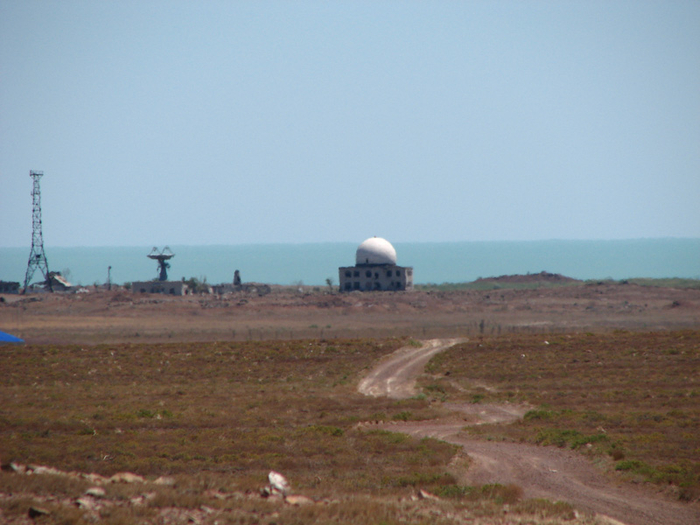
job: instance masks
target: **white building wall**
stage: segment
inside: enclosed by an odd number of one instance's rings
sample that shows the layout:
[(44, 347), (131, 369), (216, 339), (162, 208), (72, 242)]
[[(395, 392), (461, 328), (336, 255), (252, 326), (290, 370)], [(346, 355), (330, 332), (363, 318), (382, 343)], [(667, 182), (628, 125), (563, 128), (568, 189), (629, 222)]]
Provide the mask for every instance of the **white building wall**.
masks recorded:
[(362, 291), (400, 291), (413, 289), (413, 268), (393, 265), (358, 265), (350, 267), (339, 267), (339, 290), (342, 292), (348, 292), (357, 290)]

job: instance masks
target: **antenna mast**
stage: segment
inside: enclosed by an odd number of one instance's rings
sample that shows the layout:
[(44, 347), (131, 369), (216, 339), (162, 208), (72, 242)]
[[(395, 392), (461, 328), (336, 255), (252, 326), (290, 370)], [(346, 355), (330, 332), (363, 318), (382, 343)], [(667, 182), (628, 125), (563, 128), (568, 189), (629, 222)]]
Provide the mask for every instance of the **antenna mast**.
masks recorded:
[(46, 285), (51, 292), (53, 292), (49, 272), (48, 265), (43, 245), (42, 222), (41, 201), (40, 180), (44, 172), (36, 171), (30, 171), (30, 176), (33, 180), (33, 189), (31, 194), (33, 198), (32, 225), (32, 242), (31, 251), (29, 257), (23, 292), (26, 292), (34, 273), (37, 268), (41, 271), (44, 277)]

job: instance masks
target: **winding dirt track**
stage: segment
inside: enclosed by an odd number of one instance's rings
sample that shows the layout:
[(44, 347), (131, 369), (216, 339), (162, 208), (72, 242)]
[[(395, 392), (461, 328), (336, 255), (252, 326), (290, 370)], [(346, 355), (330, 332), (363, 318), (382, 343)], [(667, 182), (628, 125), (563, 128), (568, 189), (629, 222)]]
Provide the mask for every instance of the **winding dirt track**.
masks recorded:
[[(463, 419), (442, 422), (431, 421), (383, 424), (378, 427), (421, 437), (433, 437), (461, 446), (473, 461), (463, 478), (465, 482), (475, 484), (498, 483), (505, 484), (514, 483), (523, 488), (525, 497), (566, 501), (581, 509), (596, 513), (628, 525), (687, 525), (700, 524), (700, 511), (695, 507), (667, 500), (657, 493), (621, 483), (600, 471), (581, 455), (565, 449), (510, 443), (500, 443), (474, 440), (459, 433), (467, 423)], [(458, 343), (458, 339), (425, 341), (421, 348), (410, 347), (402, 348), (378, 364), (358, 386), (358, 392), (375, 397), (382, 396), (399, 399), (416, 395), (415, 382), (432, 356)], [(451, 405), (452, 409), (460, 413), (478, 417), (475, 423), (508, 423), (522, 416), (525, 409), (521, 407), (490, 405)]]

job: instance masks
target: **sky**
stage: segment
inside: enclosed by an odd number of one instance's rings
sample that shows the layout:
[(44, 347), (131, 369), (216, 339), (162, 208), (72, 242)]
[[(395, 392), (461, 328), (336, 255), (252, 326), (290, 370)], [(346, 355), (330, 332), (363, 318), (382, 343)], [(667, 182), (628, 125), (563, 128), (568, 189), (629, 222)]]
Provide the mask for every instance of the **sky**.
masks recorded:
[(571, 1), (300, 1), (0, 0), (0, 247), (30, 247), (32, 234), (31, 170), (40, 170), (44, 245), (49, 246), (138, 246), (332, 242), (359, 242), (375, 234), (395, 242), (421, 242), (700, 237), (700, 2), (695, 0)]

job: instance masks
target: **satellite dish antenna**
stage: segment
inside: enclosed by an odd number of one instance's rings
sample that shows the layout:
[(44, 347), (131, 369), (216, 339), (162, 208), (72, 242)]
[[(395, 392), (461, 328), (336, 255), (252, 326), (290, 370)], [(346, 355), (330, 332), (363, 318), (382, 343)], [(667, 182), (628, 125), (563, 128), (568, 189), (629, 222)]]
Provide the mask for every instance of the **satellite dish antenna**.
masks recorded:
[(162, 251), (158, 251), (157, 247), (154, 247), (151, 252), (146, 256), (149, 258), (158, 261), (159, 265), (159, 281), (167, 281), (167, 269), (170, 268), (170, 264), (167, 261), (175, 255), (167, 245)]

